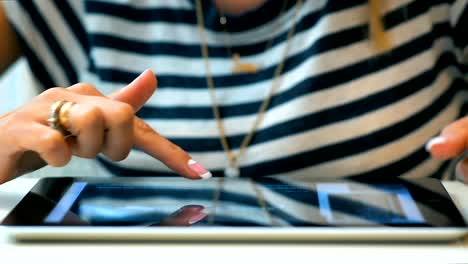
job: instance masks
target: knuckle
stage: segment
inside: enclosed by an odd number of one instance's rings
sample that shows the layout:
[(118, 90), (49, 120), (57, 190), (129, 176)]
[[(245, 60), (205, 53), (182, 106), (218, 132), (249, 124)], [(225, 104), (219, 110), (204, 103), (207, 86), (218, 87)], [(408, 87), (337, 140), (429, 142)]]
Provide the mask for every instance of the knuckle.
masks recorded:
[(93, 127), (100, 126), (103, 122), (102, 114), (99, 108), (95, 106), (90, 106), (85, 110), (82, 115), (82, 126), (87, 127)]
[(128, 104), (119, 102), (116, 108), (114, 113), (115, 117), (115, 122), (117, 126), (125, 126), (131, 124), (132, 124), (134, 117), (134, 112), (132, 107)]
[(65, 92), (65, 89), (60, 87), (53, 87), (55, 88), (50, 88), (40, 94), (40, 98), (41, 97), (48, 99), (52, 99), (54, 100), (63, 96)]
[(82, 83), (78, 83), (77, 85), (80, 89), (81, 90), (86, 94), (91, 95), (95, 95), (100, 93), (96, 87), (89, 83), (81, 82)]

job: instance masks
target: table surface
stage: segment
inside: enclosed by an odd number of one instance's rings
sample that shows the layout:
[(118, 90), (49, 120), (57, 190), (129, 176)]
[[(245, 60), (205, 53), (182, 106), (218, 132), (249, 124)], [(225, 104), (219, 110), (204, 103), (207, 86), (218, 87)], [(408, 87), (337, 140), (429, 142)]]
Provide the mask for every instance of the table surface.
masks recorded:
[[(425, 263), (468, 263), (468, 239), (450, 243), (411, 243), (407, 244), (395, 243), (310, 243), (292, 244), (272, 243), (268, 244), (262, 243), (251, 244), (245, 243), (218, 243), (214, 244), (204, 243), (154, 243), (150, 242), (104, 243), (19, 243), (8, 240), (4, 235), (0, 234), (0, 259), (15, 259), (14, 263), (24, 263), (41, 259), (47, 259), (48, 263), (63, 263), (65, 257), (68, 263), (82, 263), (88, 261), (95, 262), (100, 259), (117, 263), (128, 263), (136, 258), (147, 261), (165, 259), (177, 262), (190, 262), (219, 263), (234, 263), (238, 264), (240, 260), (265, 260), (275, 263), (283, 263), (292, 259), (315, 260), (338, 263), (349, 262), (353, 260), (370, 263), (377, 261), (381, 263), (409, 262), (423, 259)], [(37, 181), (37, 179), (20, 178), (0, 186), (0, 221), (11, 210)], [(444, 185), (468, 222), (468, 187), (458, 182), (444, 182)]]

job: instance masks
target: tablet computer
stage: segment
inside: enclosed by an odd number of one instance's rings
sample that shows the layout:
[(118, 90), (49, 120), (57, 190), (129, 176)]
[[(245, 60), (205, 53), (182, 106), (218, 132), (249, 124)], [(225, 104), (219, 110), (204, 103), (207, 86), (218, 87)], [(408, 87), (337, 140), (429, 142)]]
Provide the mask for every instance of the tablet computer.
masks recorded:
[(434, 179), (369, 181), (349, 180), (269, 178), (218, 178), (196, 181), (179, 178), (115, 178), (43, 178), (37, 184), (8, 215), (1, 224), (2, 229), (11, 237), (20, 240), (154, 240), (162, 241), (173, 240), (200, 241), (312, 241), (381, 240), (418, 241), (454, 240), (468, 234), (467, 225), (440, 181)]

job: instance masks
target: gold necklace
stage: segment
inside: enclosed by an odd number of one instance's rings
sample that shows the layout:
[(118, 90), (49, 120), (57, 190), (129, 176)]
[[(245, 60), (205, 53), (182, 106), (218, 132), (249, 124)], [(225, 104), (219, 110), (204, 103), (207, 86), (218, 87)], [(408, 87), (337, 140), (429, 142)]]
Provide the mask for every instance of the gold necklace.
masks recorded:
[[(211, 225), (215, 224), (216, 219), (217, 215), (217, 208), (223, 205), (220, 202), (221, 194), (224, 188), (225, 182), (226, 182), (224, 178), (220, 178), (217, 182), (215, 189), (213, 192), (212, 205), (209, 215), (208, 219), (208, 224)], [(268, 219), (270, 226), (281, 226), (271, 214), (266, 199), (257, 183), (251, 178), (249, 178), (249, 182), (251, 186), (255, 193), (256, 198), (258, 203), (265, 213)]]
[[(296, 22), (294, 22), (287, 36), (287, 42), (280, 62), (275, 70), (273, 82), (269, 93), (263, 102), (260, 107), (255, 121), (252, 128), (243, 140), (241, 145), (237, 154), (234, 153), (229, 146), (226, 134), (217, 103), (214, 90), (214, 83), (211, 72), (209, 61), (209, 56), (204, 26), (204, 19), (201, 0), (196, 0), (197, 19), (197, 23), (200, 35), (202, 41), (201, 46), (201, 50), (204, 60), (207, 84), (210, 92), (210, 96), (212, 103), (212, 108), (220, 135), (220, 140), (224, 150), (228, 158), (228, 165), (224, 171), (224, 175), (228, 177), (237, 177), (241, 174), (238, 165), (239, 160), (246, 150), (248, 146), (264, 116), (266, 110), (271, 100), (271, 98), (278, 88), (280, 83), (279, 78), (283, 69), (292, 41), (292, 37), (295, 32)], [(298, 0), (295, 10), (293, 20), (295, 21), (302, 6), (304, 0)]]
[[(232, 59), (233, 63), (232, 72), (236, 74), (247, 73), (254, 74), (259, 72), (261, 66), (257, 64), (252, 63), (248, 63), (242, 62), (241, 57), (239, 53), (233, 53), (232, 50), (230, 35), (227, 26), (227, 18), (221, 10), (217, 10), (219, 14), (219, 21), (223, 28), (224, 34), (225, 32), (224, 45), (228, 54)], [(290, 0), (284, 0), (282, 6), (278, 16), (281, 17), (285, 10)], [(269, 50), (273, 44), (274, 38), (271, 38), (267, 43), (264, 50)]]

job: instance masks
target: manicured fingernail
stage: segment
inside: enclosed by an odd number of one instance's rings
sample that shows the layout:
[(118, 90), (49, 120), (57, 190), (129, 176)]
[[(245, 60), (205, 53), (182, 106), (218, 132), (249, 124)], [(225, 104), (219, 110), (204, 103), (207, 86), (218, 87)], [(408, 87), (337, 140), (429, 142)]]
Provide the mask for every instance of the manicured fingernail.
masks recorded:
[(190, 218), (188, 222), (190, 225), (194, 224), (204, 219), (207, 215), (207, 214), (201, 212), (196, 215)]
[(212, 177), (212, 174), (201, 165), (197, 162), (191, 159), (191, 160), (188, 161), (188, 165), (191, 170), (196, 173), (197, 173), (198, 176), (203, 179), (207, 179)]
[(213, 210), (214, 209), (205, 207), (204, 209), (199, 212), (201, 213), (205, 213), (203, 214), (209, 215)]
[(433, 146), (436, 145), (445, 143), (447, 139), (445, 137), (437, 136), (439, 137), (435, 137), (428, 141), (425, 146), (426, 151), (430, 152)]

